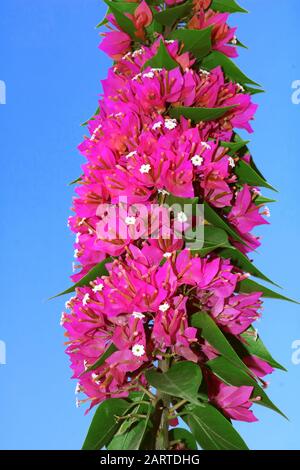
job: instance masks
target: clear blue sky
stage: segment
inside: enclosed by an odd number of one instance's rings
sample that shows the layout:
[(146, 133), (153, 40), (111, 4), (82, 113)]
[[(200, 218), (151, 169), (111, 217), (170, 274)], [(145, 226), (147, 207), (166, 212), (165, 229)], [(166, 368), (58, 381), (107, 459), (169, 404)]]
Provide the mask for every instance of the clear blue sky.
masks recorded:
[[(80, 447), (91, 417), (83, 417), (83, 410), (75, 407), (74, 387), (63, 345), (64, 338), (59, 322), (64, 299), (46, 302), (46, 298), (67, 286), (72, 262), (72, 238), (66, 226), (73, 190), (66, 184), (79, 175), (82, 160), (75, 149), (84, 134), (79, 125), (94, 112), (100, 87), (99, 80), (105, 76), (110, 61), (97, 49), (99, 40), (94, 27), (102, 17), (105, 9), (102, 0), (2, 0), (0, 22), (0, 79), (7, 83), (7, 105), (0, 105), (0, 120), (2, 173), (1, 184), (1, 291), (0, 338), (7, 344), (7, 364), (0, 367), (0, 449), (76, 449)], [(298, 0), (239, 0), (250, 11), (251, 15), (233, 15), (231, 22), (239, 26), (239, 39), (249, 46), (249, 51), (242, 50), (239, 63), (252, 78), (262, 83), (268, 93), (257, 98), (260, 105), (251, 146), (256, 160), (263, 172), (280, 191), (278, 204), (271, 207), (271, 227), (263, 227), (264, 243), (256, 262), (266, 273), (285, 287), (288, 295), (299, 298), (299, 241), (300, 107), (291, 103), (291, 83), (300, 78), (300, 62), (298, 49), (300, 4)], [(299, 407), (300, 367), (291, 363), (291, 343), (300, 337), (300, 306), (276, 301), (268, 301), (259, 327), (265, 341), (277, 359), (289, 368), (288, 374), (277, 372), (271, 376), (270, 396), (289, 417), (289, 422), (261, 407), (254, 409), (261, 422), (254, 424), (244, 424), (237, 426), (252, 449), (300, 449), (300, 411)]]

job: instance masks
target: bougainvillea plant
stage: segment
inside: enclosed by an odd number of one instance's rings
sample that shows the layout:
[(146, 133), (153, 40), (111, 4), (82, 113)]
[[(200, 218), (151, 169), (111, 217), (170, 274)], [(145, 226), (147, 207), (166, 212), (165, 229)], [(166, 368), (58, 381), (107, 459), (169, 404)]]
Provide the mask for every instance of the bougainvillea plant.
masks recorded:
[[(248, 449), (245, 443), (233, 426), (234, 420), (250, 422), (256, 421), (253, 404), (264, 406), (282, 414), (267, 396), (265, 376), (283, 367), (272, 358), (252, 324), (261, 316), (263, 296), (288, 300), (260, 282), (272, 282), (251, 262), (251, 254), (260, 244), (260, 239), (251, 232), (255, 226), (268, 223), (269, 209), (264, 205), (274, 201), (263, 196), (259, 188), (273, 189), (256, 167), (246, 142), (238, 132), (252, 133), (251, 123), (257, 107), (253, 102), (253, 95), (262, 91), (259, 85), (244, 74), (233, 61), (242, 45), (228, 21), (229, 13), (247, 12), (233, 0), (152, 0), (105, 1), (108, 9), (105, 19), (97, 26), (106, 28), (99, 48), (114, 60), (102, 85), (103, 91), (96, 114), (86, 122), (88, 134), (78, 148), (86, 159), (81, 177), (76, 180), (76, 194), (69, 226), (76, 235), (74, 284), (61, 294), (75, 293), (68, 301), (61, 321), (67, 336), (67, 349), (76, 382), (77, 406), (87, 404), (87, 410), (97, 407), (83, 447), (87, 449)], [(204, 210), (201, 232), (191, 230), (197, 219), (194, 210), (199, 204)], [(192, 232), (197, 236), (191, 244)]]

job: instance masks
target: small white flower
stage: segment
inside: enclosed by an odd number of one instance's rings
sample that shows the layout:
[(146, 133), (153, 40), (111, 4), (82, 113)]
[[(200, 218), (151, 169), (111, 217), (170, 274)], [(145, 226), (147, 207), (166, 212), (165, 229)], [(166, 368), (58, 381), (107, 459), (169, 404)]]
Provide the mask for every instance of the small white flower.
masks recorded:
[(172, 130), (176, 128), (177, 126), (177, 120), (175, 119), (165, 119), (165, 128), (169, 129), (167, 130)]
[(127, 159), (128, 159), (136, 155), (137, 153), (137, 151), (132, 151), (128, 153), (125, 157)]
[(210, 74), (210, 72), (204, 69), (200, 69), (199, 72), (204, 75), (209, 76)]
[(167, 190), (163, 189), (158, 189), (158, 193), (162, 194), (163, 195), (169, 195), (170, 194)]
[(154, 123), (152, 127), (152, 130), (154, 130), (158, 129), (162, 127), (162, 123), (163, 122), (159, 121), (155, 123)]
[(245, 92), (245, 89), (241, 84), (237, 83), (236, 85), (239, 91), (244, 92)]
[(143, 356), (145, 353), (145, 349), (143, 345), (137, 344), (132, 347), (132, 352), (134, 356), (139, 357)]
[(155, 76), (153, 71), (150, 71), (145, 73), (141, 76), (144, 78), (148, 78), (151, 79), (155, 77), (153, 76)]
[(90, 299), (90, 297), (88, 293), (86, 293), (83, 298), (82, 303), (85, 307)]
[(138, 49), (136, 50), (132, 53), (133, 58), (134, 56), (135, 58), (138, 54), (139, 55), (143, 53), (143, 49)]
[(145, 318), (145, 315), (140, 312), (134, 311), (132, 314), (133, 317), (138, 319), (142, 319)]
[(76, 395), (80, 393), (81, 389), (80, 385), (81, 384), (77, 383), (75, 389), (75, 393)]
[(271, 215), (270, 210), (266, 205), (264, 208), (264, 211), (261, 213), (267, 217), (270, 217)]
[(201, 144), (205, 149), (211, 150), (211, 145), (206, 142), (202, 141)]
[(228, 158), (229, 166), (233, 168), (235, 167), (235, 163), (234, 159), (230, 156)]
[(60, 326), (63, 326), (66, 319), (66, 318), (64, 311), (61, 315), (60, 324)]
[(132, 81), (136, 81), (137, 80), (141, 77), (141, 73), (139, 73), (135, 75), (132, 79)]
[(92, 373), (92, 377), (93, 381), (95, 381), (96, 382), (98, 378), (98, 374), (96, 373)]
[(126, 226), (127, 225), (134, 225), (136, 221), (136, 218), (133, 216), (127, 216), (125, 219)]
[(201, 166), (203, 162), (203, 157), (202, 157), (199, 155), (194, 155), (191, 159), (193, 165), (196, 166)]
[(164, 69), (160, 68), (151, 68), (151, 71), (154, 72), (160, 72)]
[(164, 258), (170, 258), (172, 255), (172, 253), (170, 252), (165, 252), (163, 255)]
[(143, 164), (140, 168), (140, 170), (139, 168), (140, 173), (144, 174), (148, 174), (151, 169), (151, 165), (149, 164)]
[(98, 283), (100, 284), (95, 285), (92, 290), (93, 290), (94, 293), (101, 292), (103, 290), (104, 286), (102, 283)]
[(79, 250), (77, 249), (75, 249), (74, 252), (74, 258), (78, 258), (79, 254)]
[(177, 218), (178, 222), (184, 223), (187, 222), (188, 219), (186, 215), (183, 211), (181, 211), (177, 214)]
[(80, 233), (76, 233), (75, 242), (75, 243), (79, 243), (79, 239), (81, 234)]
[(166, 302), (164, 303), (159, 306), (159, 310), (162, 312), (166, 312), (170, 307), (170, 305)]
[(238, 37), (234, 36), (231, 41), (232, 44), (235, 45), (237, 44), (237, 38)]
[(84, 368), (86, 371), (89, 367), (89, 365), (87, 360), (84, 360), (83, 365), (84, 363)]

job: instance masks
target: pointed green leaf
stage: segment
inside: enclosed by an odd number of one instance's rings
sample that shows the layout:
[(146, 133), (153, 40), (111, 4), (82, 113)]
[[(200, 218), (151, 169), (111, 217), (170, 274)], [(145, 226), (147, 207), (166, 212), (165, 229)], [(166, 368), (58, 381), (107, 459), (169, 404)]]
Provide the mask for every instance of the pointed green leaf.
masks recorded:
[(221, 118), (223, 116), (234, 107), (209, 108), (191, 107), (185, 107), (179, 106), (177, 107), (171, 107), (169, 111), (169, 115), (173, 118), (179, 119), (182, 116), (193, 121), (197, 123), (203, 121), (209, 121)]
[(267, 362), (273, 367), (281, 370), (286, 371), (286, 368), (284, 367), (274, 359), (258, 335), (256, 335), (253, 327), (251, 327), (241, 335), (244, 341), (241, 346), (251, 355), (253, 355)]
[(256, 197), (254, 201), (256, 205), (265, 204), (278, 202), (276, 200), (272, 199), (262, 196), (260, 196), (260, 195)]
[[(204, 225), (203, 230), (203, 234), (198, 234), (196, 239), (193, 238), (193, 231), (188, 230), (185, 235), (185, 239), (187, 242), (191, 241), (197, 244), (197, 246), (202, 246), (202, 248), (198, 248), (194, 249), (192, 244), (188, 245), (190, 250), (193, 255), (197, 254), (202, 257), (213, 251), (217, 249), (226, 247), (230, 247), (227, 233), (225, 230), (209, 225)], [(191, 235), (191, 238), (188, 236)]]
[(92, 370), (98, 369), (99, 367), (103, 365), (107, 358), (111, 356), (112, 354), (118, 350), (114, 344), (112, 342), (107, 348), (103, 354), (90, 366), (84, 371), (82, 375)]
[[(150, 404), (149, 404), (147, 416), (145, 419), (141, 419), (140, 421), (136, 423), (129, 429), (124, 433), (115, 435), (109, 445), (107, 446), (108, 450), (139, 450), (140, 448), (149, 424), (151, 409)], [(138, 411), (134, 409), (133, 413), (138, 413)]]
[(269, 298), (283, 300), (299, 304), (299, 302), (284, 296), (250, 279), (246, 279), (242, 281), (241, 281), (238, 286), (238, 292), (250, 293), (255, 292), (262, 292), (263, 296), (267, 298)]
[(232, 385), (240, 387), (245, 385), (254, 387), (253, 394), (255, 398), (259, 398), (256, 403), (262, 406), (264, 406), (275, 411), (281, 415), (286, 418), (286, 417), (274, 404), (269, 398), (264, 391), (252, 377), (243, 369), (239, 368), (230, 362), (224, 357), (219, 357), (209, 361), (206, 364), (215, 375), (221, 380), (229, 385)]
[(266, 276), (251, 262), (247, 256), (234, 247), (230, 247), (223, 249), (219, 252), (220, 256), (227, 259), (231, 259), (234, 265), (247, 272), (278, 287), (281, 287)]
[(122, 399), (112, 398), (114, 399), (107, 399), (99, 405), (95, 413), (82, 448), (84, 450), (99, 450), (109, 443), (121, 424), (122, 423), (115, 418), (117, 417), (126, 415), (126, 413), (132, 405), (128, 402)]
[(100, 107), (98, 106), (94, 114), (87, 120), (83, 123), (81, 124), (82, 128), (83, 126), (87, 126), (89, 122), (95, 118), (95, 116), (97, 116), (100, 112)]
[(158, 49), (156, 55), (149, 60), (144, 64), (144, 69), (148, 67), (148, 66), (152, 68), (163, 68), (169, 70), (179, 67), (179, 65), (170, 55), (163, 41), (161, 41)]
[(183, 428), (174, 428), (169, 431), (169, 439), (170, 443), (174, 442), (175, 443), (179, 442), (185, 445), (185, 449), (193, 450), (197, 450), (198, 448), (197, 443), (194, 436), (187, 430)]
[(196, 364), (188, 361), (182, 361), (174, 364), (167, 372), (161, 373), (156, 370), (148, 370), (145, 374), (149, 383), (158, 390), (171, 396), (183, 398), (193, 403), (197, 403), (197, 395), (202, 379), (202, 375), (200, 367)]
[(246, 244), (243, 240), (229, 224), (220, 216), (218, 214), (207, 202), (204, 202), (205, 211), (205, 219), (210, 223), (213, 225), (223, 229), (234, 239), (242, 243), (242, 244)]
[(82, 179), (83, 178), (79, 177), (69, 183), (68, 186), (74, 185), (80, 182)]
[(278, 192), (277, 190), (266, 181), (249, 165), (243, 160), (239, 160), (236, 164), (235, 168), (235, 172), (238, 177), (240, 183), (245, 183), (254, 186), (264, 187), (274, 191)]
[(232, 60), (219, 51), (212, 51), (208, 56), (203, 59), (201, 66), (202, 67), (208, 70), (211, 70), (218, 66), (222, 67), (225, 74), (229, 79), (242, 85), (248, 84), (260, 87), (260, 85), (245, 75)]
[(193, 54), (197, 59), (201, 59), (207, 55), (211, 49), (211, 39), (212, 27), (208, 27), (208, 28), (200, 30), (184, 29), (179, 29), (172, 32), (168, 37), (168, 39), (179, 40), (185, 45), (183, 51), (185, 52), (187, 51)]
[(191, 322), (192, 326), (197, 328), (201, 330), (201, 336), (208, 341), (210, 345), (214, 347), (219, 353), (236, 366), (244, 370), (247, 374), (251, 373), (247, 367), (240, 358), (235, 351), (229, 342), (215, 322), (206, 312), (198, 312), (192, 316)]
[(135, 35), (135, 27), (132, 21), (122, 12), (122, 8), (118, 5), (118, 2), (114, 2), (109, 0), (104, 0), (104, 1), (107, 5), (114, 16), (116, 20), (116, 21), (122, 30), (123, 31), (127, 33), (133, 40), (137, 41), (137, 39)]
[(183, 210), (185, 205), (194, 205), (198, 203), (199, 199), (198, 197), (190, 198), (185, 198), (176, 196), (170, 193), (170, 194), (167, 195), (165, 200), (165, 204), (170, 207), (174, 205), (179, 205)]
[(227, 148), (231, 151), (228, 153), (232, 154), (234, 154), (236, 153), (241, 149), (245, 147), (250, 142), (248, 141), (244, 141), (242, 140), (238, 142), (232, 142), (220, 141), (220, 145), (223, 147)]
[(190, 13), (191, 13), (192, 9), (192, 0), (187, 0), (186, 2), (177, 6), (175, 6), (171, 8), (166, 8), (166, 9), (159, 12), (154, 15), (154, 19), (161, 24), (165, 26), (172, 26), (176, 21), (181, 20)]
[(202, 407), (193, 407), (192, 412), (188, 415), (187, 420), (189, 426), (192, 432), (202, 449), (207, 450), (248, 450), (247, 446), (241, 437), (231, 424), (229, 420), (224, 417), (215, 407), (209, 404), (206, 404)]
[(76, 288), (85, 286), (87, 285), (98, 277), (100, 277), (104, 275), (108, 275), (107, 269), (106, 268), (106, 264), (110, 263), (113, 259), (110, 257), (99, 263), (94, 267), (79, 281), (67, 289), (49, 298), (51, 299), (48, 300), (64, 295), (74, 292)]
[(216, 11), (222, 12), (237, 13), (247, 13), (249, 12), (245, 9), (239, 6), (235, 0), (213, 0), (211, 6), (211, 8), (215, 10)]

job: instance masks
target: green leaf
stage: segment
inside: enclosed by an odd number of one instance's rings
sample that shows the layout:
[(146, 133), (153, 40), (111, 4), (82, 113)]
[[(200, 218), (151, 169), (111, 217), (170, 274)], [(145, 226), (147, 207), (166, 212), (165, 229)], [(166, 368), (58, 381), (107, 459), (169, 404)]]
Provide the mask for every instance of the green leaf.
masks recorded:
[(204, 225), (203, 230), (203, 237), (199, 233), (195, 240), (192, 235), (189, 239), (189, 234), (193, 235), (193, 232), (190, 230), (186, 232), (185, 237), (187, 242), (191, 241), (197, 244), (197, 246), (202, 245), (202, 248), (193, 249), (193, 247), (190, 243), (189, 247), (193, 255), (197, 254), (202, 257), (215, 250), (224, 247), (229, 247), (228, 236), (226, 231), (217, 227), (209, 225)]
[(255, 331), (253, 327), (251, 327), (241, 335), (244, 340), (242, 344), (243, 349), (247, 351), (251, 355), (253, 355), (269, 363), (273, 367), (281, 370), (286, 372), (286, 368), (284, 367), (274, 359), (258, 335), (255, 335)]
[(68, 186), (74, 185), (80, 182), (81, 181), (81, 177), (79, 177), (69, 183)]
[(225, 74), (229, 79), (234, 81), (242, 85), (249, 84), (254, 85), (260, 87), (260, 85), (256, 82), (255, 82), (244, 74), (233, 61), (226, 56), (222, 53), (218, 51), (212, 51), (208, 56), (204, 58), (201, 64), (201, 67), (206, 69), (211, 70), (218, 66), (222, 67)]
[(212, 27), (209, 27), (201, 30), (183, 29), (179, 29), (172, 32), (168, 37), (168, 39), (178, 40), (182, 42), (184, 45), (183, 53), (187, 51), (193, 54), (197, 59), (201, 59), (207, 55), (211, 49), (211, 39)]
[(263, 296), (267, 298), (269, 298), (283, 300), (298, 304), (299, 304), (299, 302), (284, 296), (254, 281), (249, 279), (246, 279), (241, 281), (238, 285), (238, 292), (250, 293), (255, 292), (262, 292)]
[(202, 449), (207, 450), (248, 450), (247, 446), (241, 437), (233, 427), (229, 420), (228, 420), (213, 406), (209, 404), (206, 404), (202, 407), (193, 407), (192, 413), (188, 415), (187, 421), (192, 432)]
[(254, 201), (256, 205), (265, 204), (278, 202), (276, 200), (272, 199), (262, 196), (260, 196), (260, 195), (256, 197)]
[(117, 434), (112, 440), (108, 446), (107, 445), (108, 450), (139, 450), (140, 448), (149, 424), (150, 414), (151, 409), (149, 405), (149, 410), (145, 419), (141, 419), (138, 423), (132, 426), (128, 431), (124, 433), (119, 435)]
[(156, 55), (149, 60), (145, 63), (143, 68), (145, 69), (149, 66), (152, 68), (164, 68), (168, 70), (171, 70), (177, 67), (179, 67), (179, 64), (174, 60), (173, 60), (168, 51), (163, 41), (161, 39), (160, 45), (156, 54)]
[(108, 444), (122, 423), (116, 419), (116, 416), (124, 416), (132, 405), (128, 402), (122, 399), (112, 398), (114, 399), (107, 399), (99, 405), (95, 413), (82, 448), (84, 450), (99, 450)]
[(197, 204), (199, 200), (199, 198), (198, 197), (190, 198), (185, 198), (176, 196), (172, 194), (168, 194), (166, 197), (165, 202), (166, 205), (170, 207), (174, 205), (179, 205), (183, 210), (185, 205), (189, 205), (188, 206)]
[(233, 247), (223, 249), (219, 252), (220, 256), (227, 259), (231, 259), (234, 264), (241, 269), (263, 280), (279, 287), (279, 286), (266, 276), (250, 261), (246, 255), (245, 255), (237, 249)]
[(269, 398), (264, 391), (252, 377), (243, 369), (239, 368), (230, 362), (224, 357), (218, 357), (218, 358), (211, 360), (206, 363), (206, 366), (210, 368), (213, 373), (221, 380), (229, 385), (232, 385), (240, 387), (245, 385), (254, 387), (253, 394), (255, 398), (259, 398), (256, 403), (262, 406), (266, 407), (275, 411), (281, 415), (286, 418), (286, 417), (274, 404)]
[(108, 8), (104, 17), (96, 26), (97, 29), (107, 24), (108, 23), (107, 16), (109, 13), (109, 8)]
[(192, 4), (193, 4), (192, 0), (189, 0), (184, 3), (177, 6), (175, 6), (171, 8), (166, 8), (166, 9), (159, 12), (154, 15), (154, 19), (161, 24), (165, 26), (171, 26), (177, 21), (182, 19), (190, 13), (191, 13), (192, 9)]
[(205, 219), (210, 223), (215, 226), (225, 230), (232, 238), (240, 242), (245, 245), (245, 243), (243, 240), (229, 224), (220, 216), (217, 213), (207, 202), (204, 202), (205, 211)]
[(198, 312), (192, 316), (191, 322), (192, 326), (197, 328), (201, 330), (201, 336), (205, 339), (223, 356), (230, 362), (242, 369), (247, 373), (251, 373), (247, 367), (240, 358), (235, 351), (229, 342), (215, 322), (206, 312)]
[(104, 275), (108, 275), (108, 272), (106, 268), (106, 264), (111, 263), (113, 259), (110, 257), (99, 263), (94, 267), (79, 281), (67, 289), (49, 298), (51, 299), (48, 300), (64, 295), (74, 292), (76, 288), (85, 286), (87, 285), (98, 277), (100, 277)]
[(235, 172), (238, 177), (240, 183), (245, 183), (254, 186), (264, 187), (274, 191), (278, 192), (277, 190), (266, 181), (249, 165), (243, 160), (239, 160), (236, 164), (235, 168)]
[(82, 128), (83, 126), (87, 126), (89, 122), (95, 118), (95, 116), (97, 116), (100, 112), (100, 107), (98, 106), (94, 114), (87, 120), (83, 123), (81, 124)]
[(186, 449), (193, 450), (197, 450), (198, 448), (197, 443), (193, 435), (187, 430), (183, 428), (174, 428), (169, 431), (169, 441), (172, 442), (178, 442), (183, 443)]
[(239, 6), (235, 0), (213, 0), (211, 6), (211, 8), (215, 10), (220, 12), (239, 13), (247, 13), (249, 12), (245, 9)]
[(217, 108), (211, 108), (191, 107), (187, 107), (180, 106), (176, 107), (172, 107), (169, 111), (169, 115), (173, 118), (179, 119), (182, 115), (183, 116), (197, 123), (203, 121), (209, 121), (221, 118), (223, 116), (229, 111), (233, 108), (233, 106)]
[(202, 374), (199, 366), (189, 361), (182, 361), (174, 364), (167, 372), (161, 373), (156, 370), (148, 370), (145, 374), (149, 383), (158, 390), (171, 396), (183, 398), (193, 403), (198, 403), (197, 398), (198, 391), (202, 380)]
[(98, 369), (99, 367), (103, 365), (107, 358), (111, 356), (112, 354), (118, 350), (114, 344), (112, 343), (111, 343), (102, 355), (90, 366), (84, 371), (82, 375), (92, 370)]
[(114, 16), (116, 20), (116, 21), (122, 30), (128, 34), (132, 39), (136, 41), (138, 40), (136, 36), (135, 35), (135, 27), (132, 21), (122, 12), (122, 8), (118, 5), (118, 2), (113, 2), (108, 0), (104, 0), (104, 1), (107, 5)]
[(238, 142), (232, 142), (220, 141), (220, 145), (223, 147), (227, 148), (231, 151), (228, 153), (232, 154), (234, 154), (236, 153), (241, 149), (245, 147), (251, 141), (244, 141), (242, 140)]

